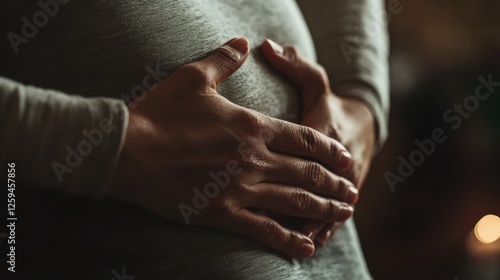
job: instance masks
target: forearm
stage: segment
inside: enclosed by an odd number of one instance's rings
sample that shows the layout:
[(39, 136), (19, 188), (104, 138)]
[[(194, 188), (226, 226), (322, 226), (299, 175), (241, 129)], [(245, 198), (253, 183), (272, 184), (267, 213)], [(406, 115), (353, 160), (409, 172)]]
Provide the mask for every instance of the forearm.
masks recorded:
[(56, 91), (43, 89), (24, 85), (11, 80), (0, 77), (0, 163), (15, 162), (17, 167), (18, 182), (43, 187), (65, 191), (71, 193), (92, 196), (102, 196), (106, 189), (111, 172), (117, 162), (128, 120), (128, 112), (124, 103), (119, 100), (100, 98), (85, 98), (77, 96), (72, 96)]

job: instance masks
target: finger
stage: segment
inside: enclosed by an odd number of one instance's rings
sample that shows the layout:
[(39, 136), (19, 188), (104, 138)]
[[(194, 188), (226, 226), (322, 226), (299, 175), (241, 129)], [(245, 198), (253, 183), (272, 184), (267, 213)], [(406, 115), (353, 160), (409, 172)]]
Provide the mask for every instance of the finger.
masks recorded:
[(326, 223), (321, 221), (315, 220), (305, 219), (301, 219), (300, 224), (298, 231), (302, 233), (311, 239), (314, 243), (316, 248), (324, 247), (339, 227), (343, 224), (342, 222), (338, 223)]
[(248, 57), (249, 49), (249, 44), (246, 38), (238, 37), (230, 40), (210, 53), (207, 57), (199, 61), (181, 66), (178, 70), (188, 75), (189, 75), (191, 83), (198, 86), (208, 86), (215, 90), (219, 83), (230, 76), (241, 67)]
[(250, 196), (250, 202), (252, 207), (256, 207), (262, 209), (284, 214), (290, 216), (300, 217), (319, 220), (329, 222), (343, 221), (349, 218), (353, 212), (353, 207), (348, 204), (332, 199), (327, 199), (313, 194), (300, 188), (289, 186), (270, 183), (260, 183), (252, 186), (253, 193)]
[(328, 79), (326, 74), (322, 67), (315, 63), (309, 61), (299, 54), (299, 53), (293, 46), (287, 46), (283, 47), (270, 39), (266, 39), (261, 46), (261, 50), (264, 56), (273, 67), (280, 72), (292, 82), (303, 90), (312, 90), (315, 92), (325, 92), (330, 87)]
[(328, 223), (323, 226), (323, 227), (314, 239), (313, 239), (315, 244), (319, 247), (324, 247), (334, 234), (334, 233), (345, 223), (342, 222), (338, 223)]
[(298, 231), (302, 233), (309, 238), (316, 244), (316, 239), (318, 235), (326, 224), (332, 224), (330, 223), (325, 223), (324, 221), (305, 219), (304, 218), (301, 226)]
[(267, 147), (273, 151), (318, 162), (330, 170), (341, 173), (349, 169), (352, 164), (352, 157), (345, 147), (337, 141), (311, 128), (272, 118), (268, 118), (269, 123), (268, 126), (269, 136), (265, 139)]
[(325, 223), (314, 238), (313, 241), (314, 239), (315, 246), (320, 248), (325, 246), (330, 238), (332, 237), (334, 223)]
[(246, 209), (240, 209), (225, 223), (221, 225), (221, 227), (232, 231), (260, 242), (269, 247), (294, 258), (302, 258), (311, 256), (314, 252), (314, 245), (312, 241), (301, 233), (288, 229), (282, 226), (277, 222), (270, 218), (265, 216), (256, 214)]
[(269, 164), (262, 181), (269, 182), (273, 182), (281, 184), (299, 187), (321, 196), (333, 198), (346, 203), (353, 204), (358, 200), (358, 190), (353, 184), (346, 179), (339, 176), (329, 171), (317, 162), (299, 159), (295, 157), (276, 153), (272, 153)]

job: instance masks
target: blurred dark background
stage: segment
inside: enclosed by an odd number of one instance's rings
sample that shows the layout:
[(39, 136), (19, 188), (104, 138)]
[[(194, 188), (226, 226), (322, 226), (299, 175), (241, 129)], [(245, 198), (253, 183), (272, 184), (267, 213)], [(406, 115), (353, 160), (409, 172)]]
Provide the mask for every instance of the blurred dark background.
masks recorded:
[[(478, 100), (475, 96), (476, 89), (481, 83), (478, 76), (500, 83), (500, 0), (458, 0), (454, 1), (410, 0), (399, 0), (401, 10), (390, 15), (389, 27), (391, 40), (391, 96), (390, 137), (375, 161), (364, 188), (356, 210), (356, 220), (361, 241), (370, 270), (375, 279), (457, 279), (500, 280), (500, 241), (482, 245), (474, 235), (474, 226), (486, 214), (500, 215), (500, 86), (495, 87), (490, 96), (484, 100)], [(420, 149), (413, 141), (432, 138), (432, 130), (442, 128), (447, 136), (445, 143), (436, 143), (435, 151), (402, 182), (396, 182), (391, 188), (384, 175), (388, 172), (398, 175), (399, 156), (409, 161), (410, 152)], [(464, 100), (469, 102), (464, 108), (465, 113), (460, 126), (457, 121), (446, 120), (443, 115), (449, 110), (454, 110), (454, 104), (463, 104)], [(486, 94), (488, 90), (484, 86), (479, 92)], [(448, 117), (461, 115), (452, 111)]]

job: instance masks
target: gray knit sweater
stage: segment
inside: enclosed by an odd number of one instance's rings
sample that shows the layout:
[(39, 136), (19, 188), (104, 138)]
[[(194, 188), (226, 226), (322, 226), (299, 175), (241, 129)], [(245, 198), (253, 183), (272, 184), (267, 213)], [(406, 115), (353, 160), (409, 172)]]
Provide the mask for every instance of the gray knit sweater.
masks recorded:
[(243, 36), (249, 39), (252, 49), (249, 59), (239, 71), (220, 85), (219, 92), (233, 102), (274, 117), (297, 121), (294, 117), (299, 110), (298, 94), (288, 82), (268, 66), (257, 50), (263, 39), (269, 38), (281, 44), (293, 44), (309, 59), (319, 61), (326, 69), (331, 78), (334, 91), (356, 95), (369, 105), (376, 119), (380, 146), (386, 138), (388, 105), (387, 45), (382, 0), (344, 0), (304, 1), (278, 0), (97, 0), (93, 1), (47, 0), (35, 1), (17, 0), (3, 2), (0, 14), (0, 32), (3, 36), (0, 43), (0, 163), (16, 162), (17, 179), (40, 187), (97, 197), (105, 195), (108, 182), (121, 150), (128, 121), (128, 115), (125, 102), (141, 91), (145, 80), (150, 84), (167, 75), (179, 66), (199, 59), (232, 37)]

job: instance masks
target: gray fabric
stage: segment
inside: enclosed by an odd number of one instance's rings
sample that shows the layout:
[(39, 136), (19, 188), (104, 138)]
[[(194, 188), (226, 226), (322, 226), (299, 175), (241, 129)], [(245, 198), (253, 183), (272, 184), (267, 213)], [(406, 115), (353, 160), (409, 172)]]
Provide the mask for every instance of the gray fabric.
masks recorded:
[(376, 153), (380, 150), (388, 135), (389, 96), (388, 53), (388, 43), (387, 24), (385, 17), (384, 1), (377, 0), (336, 1), (328, 0), (297, 0), (309, 26), (318, 54), (318, 61), (326, 70), (332, 83), (332, 88), (336, 94), (358, 97), (366, 103), (374, 115), (378, 129), (378, 140)]
[[(4, 2), (0, 14), (0, 31), (4, 36), (0, 43), (0, 75), (16, 81), (0, 78), (0, 126), (1, 162), (13, 161), (18, 164), (18, 179), (41, 187), (94, 196), (102, 196), (121, 149), (128, 119), (126, 108), (120, 98), (129, 99), (146, 76), (159, 80), (180, 65), (200, 59), (232, 36), (245, 36), (251, 41), (252, 53), (245, 66), (220, 86), (219, 92), (233, 102), (275, 117), (296, 121), (299, 109), (298, 94), (289, 83), (267, 65), (256, 48), (264, 38), (270, 38), (279, 43), (295, 45), (307, 58), (316, 59), (313, 41), (296, 2), (288, 0), (254, 0), (104, 1), (37, 1), (20, 0)], [(161, 219), (154, 219), (155, 225), (143, 229), (133, 226), (149, 221), (145, 219), (129, 220), (122, 225), (123, 234), (133, 240), (129, 246), (139, 246), (131, 251), (111, 257), (128, 256), (129, 263), (134, 260), (155, 263), (155, 269), (198, 273), (196, 269), (182, 270), (182, 264), (197, 254), (218, 260), (207, 267), (243, 279), (278, 279), (281, 274), (306, 279), (363, 279), (368, 278), (354, 227), (349, 223), (323, 253), (300, 264), (287, 262), (257, 245), (239, 237), (228, 237), (227, 233), (213, 233), (208, 229), (173, 227)], [(358, 87), (356, 95), (368, 103), (377, 119), (381, 143), (386, 135), (384, 114), (387, 110), (386, 37), (382, 36), (359, 40), (352, 37), (352, 24), (364, 29), (383, 15), (369, 12), (382, 10), (380, 5), (368, 0), (333, 0), (315, 8), (303, 8), (309, 19), (318, 12), (318, 24), (311, 24), (314, 34), (320, 34), (319, 57), (341, 86)], [(117, 130), (104, 134), (102, 142), (94, 146), (92, 152), (59, 182), (51, 163), (65, 161), (68, 146), (74, 148), (87, 137), (81, 131), (98, 129), (102, 118), (109, 118)], [(39, 3), (57, 3), (58, 11), (21, 43), (13, 47), (7, 34), (23, 36), (23, 17), (33, 23), (33, 16), (43, 11)], [(352, 64), (339, 63), (339, 68), (331, 67), (342, 55), (342, 50), (334, 44), (346, 40), (360, 48)], [(225, 250), (215, 250), (211, 253), (202, 253), (197, 246), (190, 246), (193, 237), (202, 244), (229, 244)], [(175, 252), (190, 252), (189, 256), (170, 258), (165, 263), (157, 251), (158, 247)], [(267, 269), (269, 273), (278, 273), (277, 278), (261, 278), (251, 269)], [(75, 234), (89, 227), (79, 226), (60, 229), (67, 234)], [(141, 234), (156, 240), (140, 251)], [(250, 269), (244, 270), (232, 258), (248, 261)], [(92, 223), (113, 224), (113, 216)], [(175, 242), (159, 243), (169, 233)], [(111, 230), (103, 233), (108, 238), (114, 237)], [(330, 24), (334, 17), (343, 24)], [(141, 252), (148, 255), (144, 260), (138, 257)], [(56, 212), (59, 206), (55, 203), (51, 206)], [(127, 247), (124, 241), (116, 246)], [(187, 244), (179, 249), (177, 244)]]
[(2, 166), (6, 166), (8, 161), (17, 164), (16, 179), (21, 182), (36, 184), (44, 188), (63, 190), (76, 194), (99, 196), (104, 195), (109, 178), (117, 163), (117, 155), (121, 149), (126, 129), (125, 121), (128, 117), (128, 111), (124, 103), (116, 99), (104, 98), (85, 98), (78, 96), (69, 96), (60, 92), (29, 86), (25, 86), (0, 76), (0, 162)]
[[(313, 257), (301, 261), (287, 259), (253, 241), (228, 232), (204, 227), (187, 226), (173, 224), (151, 214), (111, 200), (101, 201), (90, 201), (85, 199), (62, 197), (61, 194), (27, 191), (19, 194), (26, 206), (19, 210), (24, 220), (16, 230), (23, 238), (23, 243), (18, 246), (27, 250), (19, 252), (19, 256), (29, 256), (29, 259), (19, 259), (21, 276), (32, 272), (37, 278), (27, 276), (21, 279), (64, 279), (107, 280), (111, 279), (113, 270), (120, 271), (124, 267), (127, 275), (136, 276), (136, 280), (174, 279), (179, 280), (203, 279), (280, 280), (308, 280), (337, 279), (360, 280), (371, 279), (364, 263), (353, 221), (349, 220), (324, 248), (318, 250)], [(40, 267), (51, 272), (39, 275)]]
[[(130, 99), (137, 91), (146, 76), (155, 76), (158, 80), (183, 64), (200, 59), (228, 39), (235, 36), (245, 36), (250, 40), (253, 52), (242, 69), (220, 85), (219, 92), (235, 103), (275, 117), (296, 121), (299, 109), (298, 94), (286, 80), (268, 66), (256, 48), (264, 38), (270, 38), (282, 44), (293, 44), (308, 58), (315, 60), (315, 49), (309, 32), (296, 3), (289, 0), (220, 0), (172, 1), (151, 0), (145, 1), (47, 1), (56, 4), (58, 11), (29, 38), (23, 35), (23, 17), (33, 24), (33, 15), (45, 11), (37, 1), (19, 0), (4, 3), (0, 14), (2, 34), (24, 36), (27, 43), (12, 44), (7, 35), (0, 42), (0, 75), (20, 82), (17, 88), (26, 92), (26, 96), (35, 95), (38, 91), (32, 88), (25, 88), (22, 83), (75, 95)], [(364, 90), (339, 92), (360, 97), (372, 108), (379, 127), (380, 143), (384, 140), (387, 125), (383, 115), (388, 111), (386, 60), (387, 42), (385, 36), (372, 36), (365, 39), (352, 39), (354, 31), (369, 29), (374, 21), (377, 25), (382, 15), (379, 1), (361, 0), (349, 1), (334, 0), (316, 5), (302, 3), (309, 19), (318, 14), (317, 21), (311, 20), (313, 34), (319, 34), (320, 58), (324, 59), (325, 67), (335, 75), (332, 80), (340, 82), (341, 86), (365, 86)], [(39, 103), (48, 108), (43, 125), (49, 126), (57, 124), (59, 129), (67, 131), (57, 139), (62, 145), (54, 145), (44, 152), (34, 143), (22, 146), (36, 165), (36, 170), (45, 170), (41, 165), (48, 165), (59, 158), (42, 157), (41, 153), (57, 155), (66, 154), (65, 145), (73, 146), (85, 138), (81, 132), (84, 127), (98, 128), (94, 115), (98, 115), (100, 110), (111, 110), (114, 119), (122, 119), (117, 132), (123, 132), (127, 121), (123, 108), (116, 110), (103, 108), (117, 106), (115, 102), (103, 102), (101, 107), (78, 113), (56, 104), (64, 104), (71, 109), (71, 98), (49, 93), (37, 99), (26, 98), (26, 102)], [(16, 128), (16, 133), (3, 134), (3, 140), (21, 135), (36, 142), (40, 137), (32, 137), (33, 118), (14, 115), (2, 119), (0, 126), (6, 127), (6, 119)], [(111, 158), (103, 170), (110, 170), (121, 149), (107, 149), (111, 146), (120, 147), (123, 136), (118, 134), (106, 137), (103, 144), (94, 148), (94, 153), (106, 154)], [(101, 190), (89, 190), (89, 195), (103, 194), (109, 175), (103, 172), (92, 177), (92, 186)], [(355, 63), (346, 64), (342, 49), (336, 43), (346, 41), (360, 50), (352, 58)], [(65, 184), (53, 184), (57, 174), (45, 180), (31, 182), (67, 190), (80, 188)], [(87, 183), (78, 172), (65, 173), (65, 183), (79, 182)], [(2, 147), (6, 154), (2, 157), (23, 161), (14, 149)], [(79, 169), (101, 165), (98, 157), (89, 157)], [(11, 87), (2, 86), (2, 97), (14, 94)], [(79, 127), (67, 120), (75, 118), (86, 124)], [(22, 105), (11, 103), (10, 107)]]

